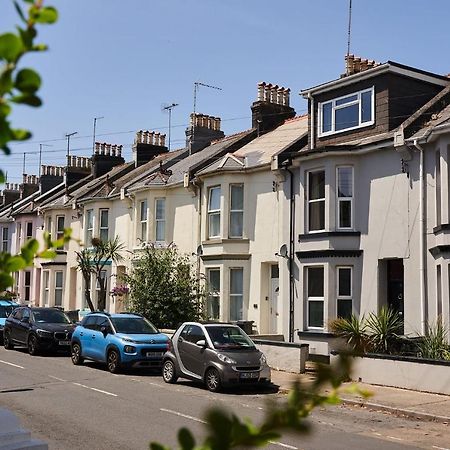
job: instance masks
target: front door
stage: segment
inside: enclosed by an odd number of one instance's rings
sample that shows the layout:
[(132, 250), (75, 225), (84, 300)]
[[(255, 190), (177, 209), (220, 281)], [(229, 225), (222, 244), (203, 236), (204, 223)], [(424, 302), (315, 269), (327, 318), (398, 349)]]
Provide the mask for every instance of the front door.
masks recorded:
[(269, 333), (274, 334), (279, 333), (279, 274), (279, 270), (277, 265), (271, 265), (270, 292), (270, 316)]
[[(399, 313), (400, 317), (404, 320), (404, 268), (402, 259), (393, 259), (387, 261), (387, 305), (394, 311)], [(402, 328), (401, 333), (405, 332)]]

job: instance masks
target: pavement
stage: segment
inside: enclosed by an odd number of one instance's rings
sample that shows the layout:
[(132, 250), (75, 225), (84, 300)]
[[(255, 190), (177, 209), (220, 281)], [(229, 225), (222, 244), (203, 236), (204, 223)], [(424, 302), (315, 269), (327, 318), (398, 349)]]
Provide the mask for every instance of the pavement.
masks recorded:
[[(381, 386), (357, 382), (352, 383), (344, 383), (342, 386), (342, 392), (340, 396), (343, 404), (347, 405), (363, 407), (375, 411), (385, 411), (400, 416), (416, 419), (439, 422), (445, 424), (450, 424), (450, 396), (415, 391), (397, 388)], [(272, 382), (279, 387), (280, 392), (289, 392), (290, 388), (295, 380), (299, 378), (301, 381), (306, 383), (314, 379), (314, 372), (309, 370), (304, 374), (298, 374), (272, 370)], [(356, 393), (344, 392), (354, 384), (359, 388), (372, 394), (367, 400)]]

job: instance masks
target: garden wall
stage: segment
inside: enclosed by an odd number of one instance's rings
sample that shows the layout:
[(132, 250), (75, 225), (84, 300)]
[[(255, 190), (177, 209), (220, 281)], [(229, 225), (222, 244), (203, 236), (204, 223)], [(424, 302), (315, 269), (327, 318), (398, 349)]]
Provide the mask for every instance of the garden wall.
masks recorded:
[[(388, 386), (440, 394), (450, 395), (450, 361), (440, 361), (418, 358), (387, 355), (374, 355), (370, 354), (363, 357), (353, 357), (352, 376), (353, 380), (376, 385)], [(331, 354), (331, 363), (337, 357), (336, 354)]]

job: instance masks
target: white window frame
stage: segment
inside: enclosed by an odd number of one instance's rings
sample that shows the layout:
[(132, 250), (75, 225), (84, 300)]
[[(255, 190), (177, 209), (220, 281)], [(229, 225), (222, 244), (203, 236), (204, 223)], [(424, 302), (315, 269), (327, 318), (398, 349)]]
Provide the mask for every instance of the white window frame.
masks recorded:
[[(229, 195), (230, 203), (229, 201), (230, 206), (229, 211), (229, 238), (236, 239), (242, 239), (244, 235), (244, 183), (234, 183), (229, 185)], [(241, 187), (242, 197), (242, 209), (233, 209), (232, 200), (232, 189), (235, 187)], [(231, 235), (232, 225), (232, 219), (236, 214), (240, 214), (242, 217), (242, 230), (240, 235)]]
[[(56, 239), (58, 240), (64, 237), (65, 221), (65, 216), (63, 215), (57, 215), (56, 218), (55, 229)], [(62, 220), (62, 229), (59, 228), (59, 224), (61, 218)], [(64, 247), (64, 245), (63, 245), (58, 249), (63, 249)]]
[[(161, 197), (159, 198), (155, 198), (155, 208), (154, 212), (155, 222), (155, 242), (165, 242), (166, 238), (166, 199), (165, 197)], [(162, 202), (164, 209), (164, 216), (160, 219), (157, 214), (158, 206), (158, 202)], [(158, 239), (159, 229), (160, 231), (162, 226), (163, 234), (163, 238)]]
[[(354, 230), (354, 167), (350, 165), (341, 165), (336, 167), (336, 219), (337, 217), (336, 228), (339, 230)], [(350, 168), (352, 177), (352, 197), (339, 197), (339, 168)], [(350, 227), (340, 227), (340, 202), (350, 202), (351, 213), (350, 218)]]
[[(235, 321), (244, 320), (244, 281), (245, 283), (244, 274), (244, 268), (242, 267), (230, 267), (229, 272), (229, 313), (230, 321)], [(232, 271), (240, 271), (242, 274), (242, 292), (240, 293), (233, 293), (232, 294), (231, 289)], [(231, 315), (231, 310), (232, 298), (241, 298), (242, 310), (242, 317), (238, 318), (232, 318)]]
[[(211, 267), (206, 269), (207, 271), (208, 292), (207, 305), (207, 310), (206, 312), (208, 320), (216, 320), (220, 319), (221, 309), (221, 271), (220, 267)], [(212, 317), (209, 313), (209, 309), (212, 299), (217, 299), (219, 306), (219, 317)], [(211, 280), (210, 276), (211, 272), (219, 272), (219, 290), (211, 290)]]
[(1, 246), (0, 251), (4, 252), (8, 252), (9, 248), (9, 228), (8, 226), (4, 226), (1, 230)]
[[(27, 270), (23, 272), (24, 276), (23, 280), (24, 292), (24, 298), (25, 302), (31, 302), (31, 298), (32, 278), (32, 274), (31, 270)], [(26, 284), (27, 280), (26, 281), (27, 275), (28, 273), (29, 275), (29, 284)], [(27, 288), (29, 292), (29, 296), (26, 295), (27, 290)]]
[(49, 306), (49, 289), (50, 271), (48, 270), (44, 270), (43, 273), (43, 305), (41, 306)]
[[(324, 180), (326, 181), (326, 176), (326, 172), (324, 168), (320, 169), (316, 169), (307, 171), (307, 200), (306, 223), (306, 229), (310, 234), (324, 232), (326, 229), (327, 216), (326, 203), (327, 205), (326, 198), (326, 182), (324, 186), (324, 197), (317, 199), (310, 199), (310, 175), (315, 173), (322, 172), (324, 173)], [(310, 230), (310, 204), (319, 202), (323, 202), (324, 214), (324, 221), (323, 228), (316, 230)]]
[[(323, 331), (325, 327), (325, 275), (326, 265), (313, 265), (305, 267), (305, 283), (304, 283), (306, 290), (306, 301), (307, 305), (306, 312), (306, 322), (307, 330), (314, 330)], [(314, 296), (309, 297), (309, 269), (319, 269), (321, 268), (323, 272), (323, 296), (320, 297)], [(318, 301), (322, 302), (323, 306), (323, 323), (322, 327), (310, 326), (309, 322), (309, 318), (310, 302), (314, 302), (312, 301), (318, 302)]]
[[(340, 300), (351, 300), (352, 304), (352, 314), (354, 310), (353, 293), (353, 266), (337, 266), (336, 269), (336, 317), (338, 317), (338, 304)], [(342, 295), (340, 294), (339, 275), (340, 270), (350, 270), (350, 295)]]
[[(221, 199), (222, 194), (220, 185), (216, 185), (218, 186), (212, 186), (208, 188), (208, 193), (207, 214), (208, 222), (207, 226), (208, 230), (208, 237), (209, 239), (214, 238), (219, 238), (221, 235), (221, 205), (219, 204), (219, 208), (217, 209), (211, 209), (210, 204), (211, 206), (211, 195), (213, 191), (213, 190), (218, 189), (220, 194), (220, 199)], [(219, 230), (217, 235), (212, 235), (211, 232), (211, 217), (215, 216), (218, 215), (219, 217)], [(218, 201), (221, 203), (221, 200)]]
[[(25, 224), (25, 239), (28, 240), (33, 238), (33, 227), (34, 229), (33, 222), (31, 221), (27, 221)], [(29, 236), (28, 233), (30, 227), (31, 233)]]
[(49, 234), (51, 239), (52, 235), (52, 216), (48, 216), (46, 219), (46, 230)]
[(22, 223), (18, 221), (16, 229), (17, 231), (16, 235), (17, 245), (18, 249), (20, 249), (22, 244), (23, 238), (23, 234), (22, 228), (23, 230)]
[[(142, 242), (147, 242), (148, 238), (148, 203), (147, 199), (145, 199), (139, 202), (139, 212), (138, 210), (139, 218), (139, 222), (138, 220), (139, 225), (139, 229), (138, 231), (139, 235), (138, 239)], [(143, 213), (145, 213), (145, 214), (143, 218)]]
[(85, 245), (88, 247), (92, 245), (92, 239), (94, 236), (94, 211), (93, 209), (89, 209), (87, 210), (86, 211), (86, 221), (85, 225), (86, 229), (85, 234)]
[[(106, 242), (109, 238), (109, 209), (107, 208), (100, 208), (99, 211), (99, 222), (98, 220), (99, 226), (99, 237), (102, 241), (102, 232), (106, 232)], [(106, 211), (107, 222), (107, 226), (103, 226), (102, 223), (102, 216)]]
[[(360, 91), (354, 92), (326, 101), (318, 103), (318, 137), (323, 137), (353, 130), (370, 126), (375, 123), (375, 89), (373, 85), (371, 88), (365, 89)], [(350, 127), (338, 130), (335, 130), (335, 112), (340, 109), (355, 105), (355, 104), (359, 105), (358, 124), (357, 126)], [(371, 92), (371, 120), (366, 122), (361, 122), (362, 118), (362, 106), (361, 95), (367, 92)], [(331, 103), (331, 130), (326, 132), (322, 132), (323, 120), (323, 106)], [(342, 99), (356, 95), (357, 95), (357, 99), (342, 105), (336, 105), (336, 102)]]
[[(54, 274), (54, 306), (63, 306), (63, 302), (64, 282), (64, 272), (62, 271), (55, 271)], [(56, 301), (57, 291), (62, 293), (61, 294), (61, 304), (57, 304)], [(57, 286), (58, 276), (58, 274), (61, 274), (61, 286)]]

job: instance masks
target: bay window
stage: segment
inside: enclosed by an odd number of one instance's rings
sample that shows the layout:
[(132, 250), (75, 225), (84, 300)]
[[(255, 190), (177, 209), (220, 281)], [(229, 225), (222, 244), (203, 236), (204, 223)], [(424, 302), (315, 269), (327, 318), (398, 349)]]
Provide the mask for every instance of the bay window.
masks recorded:
[(353, 167), (349, 166), (337, 168), (337, 221), (338, 229), (353, 229)]
[(344, 318), (350, 318), (352, 314), (353, 309), (352, 292), (352, 267), (337, 267), (337, 317)]
[(104, 242), (108, 241), (109, 235), (109, 210), (107, 209), (100, 209), (99, 214), (100, 212), (99, 234), (100, 240)]
[(306, 268), (307, 276), (307, 287), (306, 285), (307, 293), (307, 328), (318, 328), (322, 329), (324, 326), (324, 266), (314, 266)]
[(243, 212), (244, 208), (243, 203), (243, 197), (244, 189), (243, 184), (232, 184), (230, 187), (230, 205), (229, 238), (243, 238)]
[(62, 306), (63, 301), (63, 271), (56, 271), (55, 274), (55, 279), (54, 300), (54, 305), (57, 306)]
[[(64, 236), (65, 217), (63, 216), (57, 216), (56, 219), (56, 239), (58, 240), (63, 238)], [(62, 248), (64, 247), (62, 244), (62, 246), (58, 248)]]
[(156, 242), (165, 242), (165, 198), (159, 198), (155, 200), (155, 238)]
[(46, 271), (43, 271), (43, 305), (41, 306), (49, 306), (49, 277), (50, 273), (48, 270), (44, 270)]
[(308, 201), (308, 231), (311, 232), (325, 230), (325, 170), (308, 172), (307, 201)]
[(230, 320), (233, 321), (243, 320), (243, 268), (231, 268), (230, 271)]
[(318, 110), (318, 133), (319, 137), (329, 135), (343, 131), (355, 129), (371, 125), (374, 123), (374, 103), (374, 87), (348, 95), (342, 96), (326, 102), (319, 103)]
[(208, 237), (211, 238), (220, 236), (220, 219), (221, 210), (220, 212), (221, 192), (221, 187), (213, 187), (209, 189), (208, 196)]
[(85, 245), (87, 246), (91, 246), (92, 242), (94, 227), (94, 218), (93, 211), (94, 210), (90, 209), (86, 211), (86, 220), (85, 225), (86, 229), (85, 236)]
[(142, 242), (146, 242), (147, 240), (148, 217), (148, 209), (147, 200), (144, 200), (140, 202), (139, 212), (140, 214), (140, 227), (138, 235), (138, 237)]
[(207, 319), (218, 320), (220, 317), (220, 269), (208, 269), (207, 272), (208, 289), (207, 306)]
[(2, 228), (1, 239), (1, 246), (0, 251), (5, 252), (9, 251), (8, 250), (9, 244), (9, 229), (8, 227), (4, 227)]

